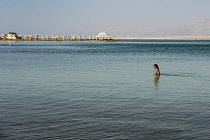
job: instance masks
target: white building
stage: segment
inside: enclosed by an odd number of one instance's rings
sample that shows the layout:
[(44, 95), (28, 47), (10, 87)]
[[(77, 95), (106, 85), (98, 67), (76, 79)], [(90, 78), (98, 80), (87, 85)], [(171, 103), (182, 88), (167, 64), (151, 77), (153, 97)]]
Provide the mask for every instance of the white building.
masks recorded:
[(20, 39), (20, 38), (17, 33), (13, 32), (9, 32), (9, 33), (4, 35), (3, 38), (6, 39)]
[(108, 40), (112, 38), (113, 37), (108, 34), (109, 33), (104, 32), (99, 33), (97, 36), (94, 36), (99, 39), (108, 39)]

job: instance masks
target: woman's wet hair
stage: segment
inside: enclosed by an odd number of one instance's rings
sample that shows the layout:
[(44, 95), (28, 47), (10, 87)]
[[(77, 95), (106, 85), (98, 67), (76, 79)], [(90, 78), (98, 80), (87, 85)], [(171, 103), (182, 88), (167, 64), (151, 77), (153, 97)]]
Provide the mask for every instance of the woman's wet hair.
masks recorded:
[(159, 70), (159, 66), (156, 64), (153, 65)]

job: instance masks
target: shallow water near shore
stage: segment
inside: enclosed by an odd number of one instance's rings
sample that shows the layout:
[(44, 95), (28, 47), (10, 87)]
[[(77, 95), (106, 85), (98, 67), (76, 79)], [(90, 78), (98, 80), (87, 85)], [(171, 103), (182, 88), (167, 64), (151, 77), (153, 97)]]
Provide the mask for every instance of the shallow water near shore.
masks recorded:
[[(0, 90), (0, 139), (6, 140), (27, 139), (158, 139), (201, 139), (209, 139), (210, 123), (210, 55), (210, 41), (135, 41), (105, 42), (12, 42), (13, 46), (0, 46)], [(161, 77), (155, 77), (153, 66), (156, 62), (160, 66)]]

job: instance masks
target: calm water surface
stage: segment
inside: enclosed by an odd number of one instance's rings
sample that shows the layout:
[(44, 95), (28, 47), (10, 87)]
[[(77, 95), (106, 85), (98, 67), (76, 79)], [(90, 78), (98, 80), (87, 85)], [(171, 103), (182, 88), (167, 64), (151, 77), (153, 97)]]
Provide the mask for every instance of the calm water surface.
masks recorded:
[[(121, 41), (123, 42), (105, 43), (83, 42), (13, 42), (13, 46), (0, 46), (0, 135), (0, 139), (6, 140), (65, 139), (88, 139), (92, 140), (106, 139), (110, 140), (123, 139), (140, 139), (144, 140), (152, 139), (157, 140), (164, 139), (168, 140), (173, 139), (184, 139), (188, 140), (197, 139), (202, 140), (210, 138), (210, 61), (210, 41), (169, 41), (165, 42), (145, 41)], [(155, 78), (153, 64), (155, 63), (159, 64), (162, 75)]]

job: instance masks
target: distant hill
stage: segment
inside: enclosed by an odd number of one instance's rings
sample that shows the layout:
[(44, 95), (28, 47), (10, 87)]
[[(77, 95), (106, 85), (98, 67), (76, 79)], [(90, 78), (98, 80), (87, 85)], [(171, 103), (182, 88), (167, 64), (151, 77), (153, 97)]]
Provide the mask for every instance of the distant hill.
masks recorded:
[(129, 37), (128, 35), (129, 33), (130, 37), (161, 37), (180, 36), (210, 36), (210, 19), (201, 19), (188, 23), (177, 25), (172, 26), (170, 27), (166, 27), (158, 29), (153, 30), (147, 29), (141, 29), (141, 27), (133, 28), (127, 28), (129, 27), (124, 28), (124, 32), (123, 34), (119, 28), (118, 31), (116, 27), (116, 30), (113, 32), (111, 32), (111, 36), (113, 34), (114, 36), (123, 37)]
[(189, 23), (188, 23), (181, 25), (173, 27), (160, 29), (161, 30), (157, 31), (156, 36), (158, 35), (159, 36), (210, 36), (210, 19), (202, 19)]

